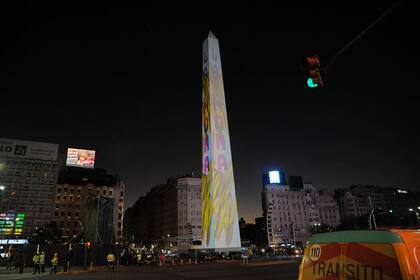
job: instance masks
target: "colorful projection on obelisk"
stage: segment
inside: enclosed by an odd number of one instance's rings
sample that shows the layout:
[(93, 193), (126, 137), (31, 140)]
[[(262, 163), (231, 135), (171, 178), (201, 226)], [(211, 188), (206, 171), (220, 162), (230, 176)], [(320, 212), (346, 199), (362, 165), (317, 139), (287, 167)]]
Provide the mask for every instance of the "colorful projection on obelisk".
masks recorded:
[(224, 249), (233, 248), (237, 249), (241, 248), (239, 229), (232, 160), (224, 90), (219, 47), (218, 39), (210, 32), (203, 45), (203, 82), (202, 129), (203, 159), (202, 166), (202, 188), (201, 192), (202, 204), (202, 247), (210, 249)]

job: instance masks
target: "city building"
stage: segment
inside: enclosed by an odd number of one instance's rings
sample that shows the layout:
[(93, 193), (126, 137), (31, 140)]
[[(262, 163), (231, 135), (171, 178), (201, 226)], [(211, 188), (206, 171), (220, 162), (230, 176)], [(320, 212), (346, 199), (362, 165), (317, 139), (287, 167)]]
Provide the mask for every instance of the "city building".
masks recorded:
[[(86, 231), (89, 227), (86, 220), (87, 210), (87, 201), (88, 197), (99, 198), (107, 198), (112, 199), (113, 203), (112, 212), (112, 223), (114, 239), (118, 241), (122, 240), (123, 235), (123, 216), (125, 204), (125, 187), (122, 181), (118, 178), (109, 174), (104, 169), (83, 168), (66, 166), (60, 169), (54, 200), (54, 208), (52, 220), (56, 223), (61, 238), (65, 241), (81, 234), (84, 229)], [(98, 220), (102, 218), (98, 214)]]
[(319, 220), (321, 224), (324, 224), (328, 226), (333, 228), (338, 226), (341, 224), (340, 215), (340, 211), (339, 207), (332, 194), (323, 193), (325, 194), (319, 194), (317, 205), (319, 213)]
[(38, 227), (43, 227), (52, 221), (54, 194), (57, 180), (58, 170), (58, 163), (57, 158), (59, 145), (55, 144), (11, 139), (0, 139), (0, 235), (7, 237), (27, 237)]
[(264, 174), (263, 177), (262, 206), (267, 227), (267, 237), (269, 245), (277, 245), (283, 243), (297, 243), (304, 244), (309, 238), (311, 234), (310, 229), (310, 212), (307, 206), (306, 192), (303, 187), (304, 186), (291, 189), (289, 185), (285, 182), (281, 171), (274, 170)]
[(193, 244), (200, 244), (201, 240), (201, 179), (192, 175), (187, 175), (176, 178), (171, 178), (164, 184), (153, 187), (145, 196), (141, 197), (126, 213), (127, 238), (132, 241), (142, 244), (160, 244), (167, 249), (182, 251), (191, 248)]
[(278, 245), (284, 243), (304, 244), (310, 237), (314, 228), (323, 224), (329, 227), (337, 227), (340, 223), (340, 219), (339, 208), (332, 195), (325, 193), (319, 193), (312, 183), (304, 183), (302, 177), (298, 176), (289, 176), (289, 182), (286, 182), (286, 177), (283, 171), (279, 170), (273, 170), (263, 174), (263, 183), (262, 202), (263, 214), (266, 220), (267, 238), (269, 245)]
[(369, 204), (368, 197), (363, 195), (358, 194), (354, 194), (350, 191), (346, 191), (343, 196), (339, 198), (339, 200), (340, 214), (343, 219), (351, 217), (355, 217), (366, 216), (368, 215), (371, 208)]

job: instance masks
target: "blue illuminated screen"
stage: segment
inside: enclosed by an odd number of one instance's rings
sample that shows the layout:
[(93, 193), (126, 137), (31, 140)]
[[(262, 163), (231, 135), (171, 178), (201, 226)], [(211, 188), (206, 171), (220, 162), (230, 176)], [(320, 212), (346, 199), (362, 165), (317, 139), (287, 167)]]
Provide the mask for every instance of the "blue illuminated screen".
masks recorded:
[(280, 183), (280, 176), (279, 171), (270, 171), (269, 173), (269, 177), (270, 183)]

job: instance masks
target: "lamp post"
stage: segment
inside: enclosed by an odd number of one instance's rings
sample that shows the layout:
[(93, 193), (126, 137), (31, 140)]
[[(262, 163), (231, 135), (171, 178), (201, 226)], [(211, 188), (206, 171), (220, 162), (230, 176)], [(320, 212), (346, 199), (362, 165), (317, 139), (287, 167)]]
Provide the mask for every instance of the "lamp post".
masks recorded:
[(419, 215), (420, 205), (419, 207), (418, 205), (417, 210), (416, 210), (412, 208), (407, 209), (411, 212), (414, 212), (416, 216), (416, 221), (418, 226), (419, 224)]
[[(68, 242), (69, 246), (68, 255), (67, 264), (66, 268), (69, 268), (70, 266), (70, 252), (72, 248), (71, 243), (74, 238), (78, 236), (74, 235)], [(80, 220), (74, 220), (80, 225), (81, 229), (81, 235), (83, 235), (84, 231), (83, 225)], [(86, 248), (84, 254), (85, 255), (84, 258), (86, 261)], [(70, 220), (72, 218), (69, 216), (66, 218)], [(86, 266), (86, 262), (84, 262), (84, 269)]]

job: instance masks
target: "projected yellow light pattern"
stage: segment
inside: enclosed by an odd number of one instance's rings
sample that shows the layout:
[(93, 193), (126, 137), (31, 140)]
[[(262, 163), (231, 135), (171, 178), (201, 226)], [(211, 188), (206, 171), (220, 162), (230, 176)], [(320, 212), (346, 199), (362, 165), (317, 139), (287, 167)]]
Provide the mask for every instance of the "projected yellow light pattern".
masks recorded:
[(203, 150), (202, 174), (202, 190), (201, 194), (202, 202), (202, 243), (204, 248), (214, 249), (233, 248), (240, 248), (240, 241), (233, 169), (228, 125), (220, 57), (219, 46), (217, 39), (211, 32), (203, 45), (203, 96), (202, 119), (203, 124), (202, 131)]

